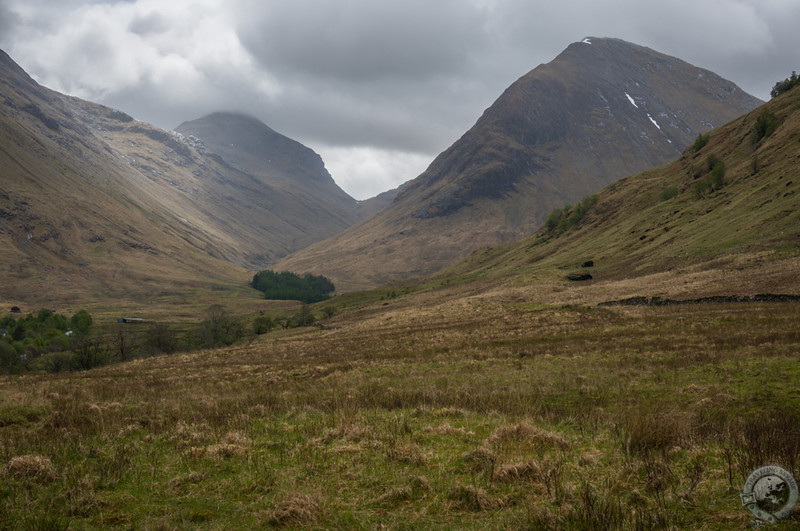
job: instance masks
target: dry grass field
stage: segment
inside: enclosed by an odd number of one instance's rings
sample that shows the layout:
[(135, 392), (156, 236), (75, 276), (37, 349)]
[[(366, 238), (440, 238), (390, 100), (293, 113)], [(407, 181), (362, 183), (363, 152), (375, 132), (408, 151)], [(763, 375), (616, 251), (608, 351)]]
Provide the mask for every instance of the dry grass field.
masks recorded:
[[(541, 304), (517, 289), (454, 297), (444, 288), (367, 303), (350, 297), (324, 327), (273, 332), (232, 348), (149, 358), (78, 373), (0, 376), (0, 527), (19, 529), (151, 529), (358, 528), (687, 529), (747, 529), (752, 521), (737, 496), (749, 472), (764, 464), (780, 464), (797, 476), (800, 471), (800, 332), (798, 303), (707, 304), (663, 307), (599, 307), (594, 304)], [(777, 526), (788, 529), (800, 525), (795, 518)]]

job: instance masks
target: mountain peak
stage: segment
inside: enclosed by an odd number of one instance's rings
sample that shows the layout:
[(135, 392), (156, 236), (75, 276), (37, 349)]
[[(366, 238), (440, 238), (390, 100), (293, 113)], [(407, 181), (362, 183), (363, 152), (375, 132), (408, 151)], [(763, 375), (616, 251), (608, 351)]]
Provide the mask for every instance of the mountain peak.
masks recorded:
[[(281, 262), (282, 267), (325, 274), (344, 287), (350, 278), (371, 278), (378, 283), (411, 275), (430, 273), (481, 246), (516, 240), (535, 231), (553, 210), (575, 202), (624, 177), (668, 163), (676, 158), (700, 134), (734, 119), (762, 103), (727, 80), (681, 60), (620, 39), (588, 37), (570, 45), (550, 62), (536, 67), (507, 88), (464, 135), (432, 162), (425, 172), (405, 186), (390, 208), (379, 216), (311, 249), (305, 257), (303, 250)], [(398, 249), (414, 249), (414, 255), (391, 261), (386, 258)]]
[(320, 155), (302, 144), (275, 131), (255, 117), (243, 113), (233, 112), (215, 112), (201, 118), (183, 123), (175, 129), (178, 133), (199, 138), (208, 148), (222, 156), (226, 161), (239, 169), (256, 176), (267, 175), (305, 183), (323, 183), (331, 188), (332, 192), (338, 195), (347, 196), (335, 183), (326, 169)]

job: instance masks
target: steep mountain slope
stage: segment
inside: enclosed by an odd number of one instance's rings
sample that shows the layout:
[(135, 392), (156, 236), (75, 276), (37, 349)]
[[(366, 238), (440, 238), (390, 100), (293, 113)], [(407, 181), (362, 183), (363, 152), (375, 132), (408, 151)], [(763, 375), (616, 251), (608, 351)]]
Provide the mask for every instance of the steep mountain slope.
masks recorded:
[(289, 195), (280, 203), (274, 202), (280, 209), (280, 218), (298, 227), (304, 227), (306, 237), (297, 237), (297, 245), (301, 247), (318, 240), (344, 230), (358, 220), (357, 201), (345, 193), (334, 181), (325, 168), (320, 156), (302, 144), (276, 132), (255, 118), (240, 114), (219, 112), (199, 119), (182, 123), (175, 131), (186, 136), (199, 138), (206, 147), (219, 155), (236, 168)]
[[(800, 154), (800, 88), (796, 88), (731, 123), (710, 133), (706, 142), (697, 142), (669, 165), (618, 181), (597, 194), (597, 201), (573, 227), (562, 234), (542, 228), (535, 236), (504, 246), (481, 249), (466, 260), (441, 272), (432, 282), (458, 283), (458, 279), (478, 279), (484, 285), (515, 286), (528, 300), (546, 302), (596, 302), (633, 297), (661, 297), (681, 300), (712, 296), (749, 296), (764, 293), (800, 295)], [(578, 283), (565, 278), (569, 272), (591, 273), (593, 279)], [(595, 265), (589, 269), (580, 266), (590, 259)]]
[(591, 38), (571, 45), (551, 63), (541, 65), (511, 85), (462, 138), (435, 159), (424, 173), (406, 185), (391, 207), (369, 221), (280, 261), (279, 268), (327, 274), (343, 289), (365, 287), (413, 275), (430, 273), (481, 246), (515, 240), (537, 229), (553, 209), (575, 201), (620, 178), (673, 160), (698, 134), (725, 123), (756, 106), (760, 102), (721, 77), (671, 57), (620, 40)]
[[(89, 127), (75, 117), (74, 108), (81, 103), (39, 86), (6, 55), (0, 53), (0, 203), (0, 300), (12, 302), (78, 299), (93, 291), (101, 296), (122, 296), (135, 288), (143, 298), (168, 284), (174, 287), (237, 282), (244, 272), (223, 259), (233, 254), (235, 250), (213, 234), (191, 228), (188, 220), (178, 218), (162, 200), (163, 189), (152, 173), (145, 171), (98, 139)], [(107, 128), (141, 127), (126, 115), (108, 108), (85, 104)], [(139, 137), (131, 135), (128, 140), (132, 142)]]
[(283, 255), (336, 232), (356, 220), (356, 203), (330, 181), (326, 172), (315, 182), (312, 175), (322, 165), (317, 157), (296, 158), (274, 165), (277, 172), (245, 173), (198, 141), (139, 122), (116, 110), (59, 94), (38, 85), (7, 56), (0, 52), (0, 279), (0, 301), (58, 298), (96, 293), (99, 297), (153, 290), (244, 281), (249, 274), (244, 268), (265, 267)]

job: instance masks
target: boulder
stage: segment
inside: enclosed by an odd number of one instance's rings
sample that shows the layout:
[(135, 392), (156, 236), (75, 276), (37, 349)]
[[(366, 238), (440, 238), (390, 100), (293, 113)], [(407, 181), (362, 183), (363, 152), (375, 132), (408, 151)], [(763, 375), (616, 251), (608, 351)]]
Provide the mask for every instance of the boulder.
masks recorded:
[(593, 278), (591, 274), (587, 273), (571, 273), (567, 275), (567, 279), (573, 281), (581, 281), (590, 280)]

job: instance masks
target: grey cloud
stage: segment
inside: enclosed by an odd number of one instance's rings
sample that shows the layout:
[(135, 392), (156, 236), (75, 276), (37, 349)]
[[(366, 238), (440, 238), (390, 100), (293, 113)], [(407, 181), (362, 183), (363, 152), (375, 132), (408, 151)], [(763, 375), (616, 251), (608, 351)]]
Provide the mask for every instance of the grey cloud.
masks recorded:
[(157, 12), (151, 12), (145, 15), (137, 16), (128, 24), (128, 30), (133, 33), (140, 35), (145, 35), (153, 33), (160, 33), (169, 30), (169, 22)]
[(460, 0), (407, 0), (400, 2), (393, 0), (341, 0), (337, 1), (297, 0), (277, 0), (266, 4), (250, 0), (240, 12), (239, 35), (244, 45), (268, 68), (288, 75), (309, 78), (350, 79), (360, 81), (383, 78), (418, 79), (433, 76), (441, 76), (467, 68), (470, 50), (482, 47), (485, 36), (483, 32), (484, 15), (482, 10)]
[(379, 87), (372, 83), (369, 87), (322, 82), (309, 86), (289, 86), (275, 99), (268, 103), (268, 123), (308, 140), (338, 146), (358, 145), (427, 153), (443, 149), (465, 130), (468, 124), (477, 118), (485, 102), (492, 98), (483, 98), (483, 91), (469, 87), (467, 83), (451, 85), (437, 80), (415, 83), (386, 83)]
[(300, 138), (335, 146), (357, 145), (422, 153), (432, 156), (453, 141), (479, 114), (491, 100), (485, 97), (485, 88), (473, 80), (487, 62), (484, 51), (490, 47), (486, 27), (488, 10), (461, 0), (408, 0), (404, 2), (349, 0), (330, 2), (306, 0), (276, 1), (269, 4), (247, 0), (240, 3), (238, 34), (243, 44), (263, 66), (279, 78), (283, 90), (267, 110), (270, 124)]
[(17, 14), (11, 10), (6, 1), (0, 1), (0, 47), (4, 48), (11, 44), (11, 35), (18, 22), (19, 18)]

